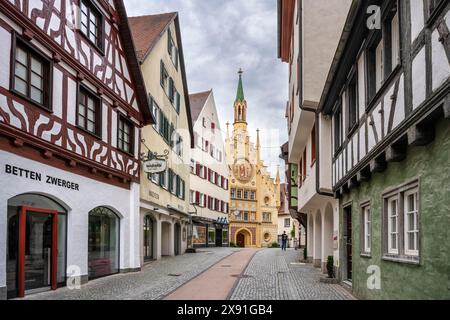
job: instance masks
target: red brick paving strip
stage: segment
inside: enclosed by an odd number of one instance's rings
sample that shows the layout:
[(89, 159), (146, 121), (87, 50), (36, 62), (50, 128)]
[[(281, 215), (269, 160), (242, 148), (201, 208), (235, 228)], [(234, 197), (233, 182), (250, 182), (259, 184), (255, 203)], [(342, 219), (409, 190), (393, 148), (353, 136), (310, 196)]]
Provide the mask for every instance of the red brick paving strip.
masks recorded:
[(226, 300), (238, 279), (238, 278), (245, 270), (248, 264), (256, 253), (258, 250), (248, 249), (243, 249), (222, 260), (205, 272), (182, 286), (163, 299), (167, 300)]

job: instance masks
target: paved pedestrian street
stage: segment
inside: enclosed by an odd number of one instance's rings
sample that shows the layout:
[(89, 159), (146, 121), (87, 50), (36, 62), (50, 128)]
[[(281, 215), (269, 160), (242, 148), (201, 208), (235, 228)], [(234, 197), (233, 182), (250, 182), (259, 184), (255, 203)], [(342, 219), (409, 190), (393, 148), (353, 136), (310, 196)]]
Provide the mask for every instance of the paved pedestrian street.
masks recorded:
[(354, 299), (341, 285), (332, 285), (320, 283), (319, 279), (321, 275), (319, 271), (311, 266), (298, 263), (302, 251), (289, 250), (285, 252), (278, 249), (265, 249), (261, 250), (222, 248), (200, 249), (196, 254), (187, 254), (176, 257), (164, 258), (146, 265), (141, 272), (116, 275), (91, 281), (79, 289), (72, 290), (64, 288), (58, 290), (27, 296), (31, 300), (156, 300), (160, 299), (175, 300), (224, 300), (228, 299), (235, 300), (333, 300)]
[(326, 284), (320, 282), (321, 273), (316, 269), (310, 265), (302, 264), (298, 262), (302, 251), (289, 250), (285, 252), (275, 249), (260, 250), (252, 260), (244, 273), (241, 277), (231, 297), (231, 300), (341, 300), (354, 299), (342, 286)]
[(80, 289), (70, 290), (67, 288), (58, 289), (57, 291), (48, 292), (27, 296), (26, 299), (35, 300), (157, 300), (163, 298), (170, 293), (223, 259), (239, 250), (230, 248), (215, 248), (210, 250), (204, 249), (200, 250), (195, 254), (187, 254), (175, 257), (167, 257), (144, 266), (141, 272), (125, 274), (120, 274), (91, 281)]

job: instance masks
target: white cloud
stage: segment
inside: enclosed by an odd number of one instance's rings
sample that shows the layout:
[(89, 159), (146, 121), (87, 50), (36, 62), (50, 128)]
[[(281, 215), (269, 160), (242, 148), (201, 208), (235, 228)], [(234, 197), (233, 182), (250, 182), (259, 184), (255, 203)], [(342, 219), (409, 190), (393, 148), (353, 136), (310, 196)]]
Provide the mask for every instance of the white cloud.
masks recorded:
[(256, 138), (256, 129), (260, 128), (263, 147), (263, 158), (274, 175), (277, 165), (282, 163), (278, 157), (280, 153), (279, 147), (288, 140), (285, 116), (285, 106), (287, 98), (288, 79), (287, 66), (277, 59), (277, 0), (124, 0), (129, 16), (133, 16), (178, 11), (180, 16), (181, 29), (189, 89), (191, 93), (213, 89), (223, 130), (227, 121), (232, 122), (233, 116), (233, 105), (236, 93), (237, 79), (237, 71), (241, 66), (244, 70), (244, 88), (249, 110), (248, 117), (249, 129), (253, 142)]

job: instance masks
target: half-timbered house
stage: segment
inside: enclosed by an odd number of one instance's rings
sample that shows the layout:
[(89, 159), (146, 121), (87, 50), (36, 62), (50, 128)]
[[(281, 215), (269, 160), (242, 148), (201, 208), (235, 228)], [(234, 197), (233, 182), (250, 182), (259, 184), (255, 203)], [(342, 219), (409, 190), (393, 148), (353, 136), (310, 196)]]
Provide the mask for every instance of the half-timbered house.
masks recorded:
[(78, 285), (92, 279), (120, 272), (134, 271), (140, 267), (138, 244), (140, 158), (140, 127), (153, 121), (135, 53), (124, 5), (121, 0), (71, 0), (49, 1), (9, 0), (0, 2), (0, 233), (0, 298), (22, 297), (26, 294), (67, 285)]
[(323, 114), (332, 118), (333, 128), (332, 184), (334, 193), (340, 200), (340, 278), (351, 287), (356, 297), (374, 299), (449, 298), (448, 281), (449, 242), (448, 237), (449, 205), (450, 151), (450, 111), (450, 32), (450, 2), (443, 0), (373, 1), (353, 1), (353, 3), (325, 87), (319, 107)]

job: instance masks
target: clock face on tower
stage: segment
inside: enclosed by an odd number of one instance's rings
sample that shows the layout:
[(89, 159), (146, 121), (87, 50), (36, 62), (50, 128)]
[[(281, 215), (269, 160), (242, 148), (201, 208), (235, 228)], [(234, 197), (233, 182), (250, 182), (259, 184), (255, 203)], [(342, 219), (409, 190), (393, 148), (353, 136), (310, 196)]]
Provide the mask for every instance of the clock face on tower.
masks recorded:
[(237, 159), (234, 164), (233, 167), (233, 174), (235, 178), (241, 182), (246, 183), (250, 181), (253, 177), (254, 173), (253, 167), (248, 160), (249, 159)]

